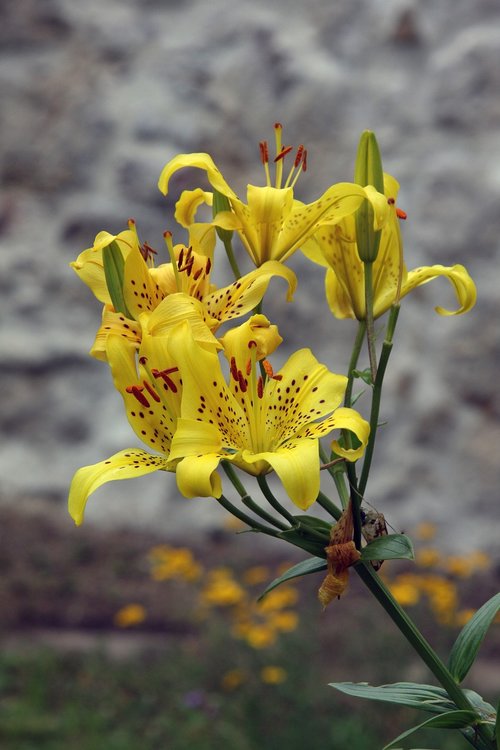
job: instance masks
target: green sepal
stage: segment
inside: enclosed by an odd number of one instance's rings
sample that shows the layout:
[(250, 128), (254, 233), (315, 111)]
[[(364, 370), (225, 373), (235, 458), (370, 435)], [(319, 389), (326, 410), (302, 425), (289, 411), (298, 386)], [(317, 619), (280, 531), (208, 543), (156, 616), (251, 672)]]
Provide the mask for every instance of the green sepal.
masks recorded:
[(406, 534), (391, 534), (375, 539), (364, 547), (361, 551), (361, 561), (398, 559), (414, 559), (414, 548), (411, 540)]
[(449, 669), (456, 681), (460, 682), (464, 679), (472, 665), (488, 629), (500, 608), (500, 593), (497, 593), (477, 611), (473, 617), (468, 621), (459, 634), (452, 648), (449, 659)]
[[(380, 194), (384, 192), (383, 172), (380, 152), (376, 138), (372, 131), (364, 131), (360, 138), (355, 165), (354, 182), (363, 187), (371, 184)], [(356, 240), (359, 258), (366, 263), (371, 263), (376, 260), (380, 242), (380, 230), (374, 231), (374, 211), (368, 200), (364, 199), (355, 215), (356, 231)]]
[[(227, 197), (221, 193), (214, 189), (213, 194), (212, 212), (214, 219), (218, 213), (224, 211), (231, 211), (231, 206)], [(223, 243), (228, 243), (232, 241), (233, 231), (216, 226), (216, 232), (218, 236)]]
[(259, 596), (258, 601), (265, 597), (269, 592), (283, 583), (291, 579), (326, 570), (327, 568), (327, 564), (325, 560), (321, 558), (313, 557), (314, 558), (309, 558), (293, 566), (280, 576), (274, 579), (266, 588), (263, 593)]
[(461, 710), (453, 710), (430, 718), (416, 726), (405, 731), (384, 747), (383, 750), (390, 750), (399, 741), (406, 738), (418, 730), (426, 728), (445, 729), (461, 729), (472, 725), (477, 718), (473, 711)]
[(115, 311), (124, 315), (130, 319), (134, 319), (127, 307), (124, 296), (124, 260), (123, 255), (117, 242), (114, 239), (109, 245), (102, 249), (102, 254), (103, 264), (107, 288)]

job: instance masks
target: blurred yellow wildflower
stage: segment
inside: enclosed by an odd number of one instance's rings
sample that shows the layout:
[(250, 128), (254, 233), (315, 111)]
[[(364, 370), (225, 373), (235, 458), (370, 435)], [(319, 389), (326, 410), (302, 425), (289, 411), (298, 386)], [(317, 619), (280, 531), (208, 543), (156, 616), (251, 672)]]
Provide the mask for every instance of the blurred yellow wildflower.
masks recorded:
[(297, 613), (290, 610), (286, 610), (281, 612), (271, 613), (269, 617), (269, 622), (277, 631), (284, 632), (291, 632), (297, 628), (299, 619)]
[(263, 668), (260, 674), (262, 682), (269, 684), (279, 684), (284, 682), (287, 678), (287, 672), (282, 667), (270, 665)]
[(389, 585), (390, 591), (398, 603), (402, 606), (413, 606), (418, 603), (420, 596), (420, 591), (418, 585), (418, 577), (410, 574), (403, 574), (396, 577)]
[(117, 627), (124, 628), (135, 626), (143, 622), (146, 618), (146, 609), (142, 605), (135, 603), (131, 603), (121, 608), (114, 616), (114, 622)]
[(421, 522), (416, 528), (415, 532), (415, 536), (419, 539), (423, 541), (428, 541), (434, 538), (436, 534), (436, 527), (434, 523), (428, 522)]
[(260, 612), (270, 612), (292, 606), (297, 603), (299, 594), (293, 586), (281, 586), (268, 593), (261, 602), (259, 608)]
[(473, 608), (469, 608), (467, 609), (459, 610), (456, 615), (454, 624), (459, 627), (463, 627), (474, 615), (477, 611)]
[(201, 600), (205, 605), (219, 607), (230, 607), (239, 604), (245, 600), (247, 595), (245, 591), (232, 576), (231, 572), (226, 569), (218, 569), (210, 571), (207, 582), (200, 595)]
[(434, 567), (441, 562), (441, 556), (438, 550), (432, 547), (427, 547), (421, 549), (417, 551), (416, 556), (416, 562), (418, 566), (425, 567)]
[(195, 581), (201, 576), (202, 570), (201, 566), (196, 562), (191, 551), (187, 548), (176, 548), (165, 545), (160, 545), (155, 547), (150, 551), (149, 556), (152, 567), (151, 574), (153, 579), (158, 581), (174, 579), (188, 581)]
[(257, 650), (267, 648), (275, 643), (276, 639), (276, 630), (267, 624), (250, 624), (245, 630), (245, 635), (243, 636), (247, 643), (253, 648)]
[(246, 677), (245, 673), (240, 669), (232, 669), (225, 673), (222, 678), (222, 688), (227, 691), (235, 690), (238, 687), (245, 681)]
[(253, 566), (244, 572), (243, 577), (243, 582), (248, 585), (252, 586), (260, 584), (268, 580), (270, 576), (270, 572), (268, 567), (264, 566)]

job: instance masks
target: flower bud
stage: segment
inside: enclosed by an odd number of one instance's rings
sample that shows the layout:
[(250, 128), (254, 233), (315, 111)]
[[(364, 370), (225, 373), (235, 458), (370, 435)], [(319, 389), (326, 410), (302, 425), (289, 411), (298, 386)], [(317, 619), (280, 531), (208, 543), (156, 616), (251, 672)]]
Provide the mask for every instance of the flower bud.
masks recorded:
[(124, 315), (132, 320), (132, 316), (128, 310), (124, 296), (124, 260), (122, 252), (117, 242), (114, 239), (111, 243), (102, 249), (102, 254), (103, 264), (107, 288), (115, 311)]
[[(360, 137), (354, 173), (354, 182), (364, 187), (371, 185), (380, 193), (384, 193), (383, 171), (380, 153), (374, 133), (370, 131), (364, 131)], [(365, 199), (355, 215), (357, 248), (360, 259), (364, 262), (374, 262), (377, 256), (380, 240), (380, 231), (374, 230), (374, 211), (369, 201)]]

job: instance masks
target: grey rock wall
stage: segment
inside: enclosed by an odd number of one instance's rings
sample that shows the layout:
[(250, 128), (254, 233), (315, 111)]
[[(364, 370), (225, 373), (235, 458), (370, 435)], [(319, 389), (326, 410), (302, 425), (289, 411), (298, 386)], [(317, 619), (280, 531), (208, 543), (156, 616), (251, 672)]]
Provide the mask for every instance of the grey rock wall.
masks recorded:
[[(309, 169), (299, 185), (301, 199), (314, 198), (330, 183), (351, 178), (357, 139), (365, 127), (377, 131), (386, 169), (401, 181), (400, 205), (409, 213), (405, 231), (407, 265), (465, 263), (478, 284), (479, 302), (473, 312), (461, 318), (443, 319), (433, 313), (434, 304), (453, 304), (445, 281), (435, 282), (406, 299), (402, 312), (382, 412), (389, 425), (381, 433), (369, 498), (400, 529), (425, 519), (441, 523), (441, 539), (466, 546), (494, 546), (499, 533), (498, 498), (500, 451), (499, 341), (500, 131), (500, 8), (495, 0), (323, 0), (262, 2), (126, 0), (43, 0), (17, 0), (0, 7), (0, 171), (3, 186), (0, 207), (1, 418), (0, 491), (2, 502), (24, 506), (58, 504), (62, 514), (68, 485), (75, 468), (136, 443), (104, 366), (87, 356), (100, 315), (99, 307), (67, 266), (101, 229), (119, 232), (130, 215), (137, 219), (142, 238), (159, 247), (163, 230), (172, 227), (174, 199), (190, 178), (179, 175), (167, 200), (157, 192), (156, 181), (163, 164), (177, 152), (209, 151), (240, 193), (248, 181), (261, 181), (257, 142), (272, 137), (273, 121), (284, 122), (286, 142), (309, 146)], [(104, 524), (126, 523), (172, 530), (218, 518), (212, 501), (178, 499), (171, 476), (155, 476), (104, 488), (89, 504), (88, 520)], [(335, 322), (322, 301), (322, 274), (295, 257), (292, 264), (301, 276), (297, 309), (286, 310), (278, 281), (269, 309), (294, 347), (308, 345), (335, 370), (344, 370), (355, 324)]]

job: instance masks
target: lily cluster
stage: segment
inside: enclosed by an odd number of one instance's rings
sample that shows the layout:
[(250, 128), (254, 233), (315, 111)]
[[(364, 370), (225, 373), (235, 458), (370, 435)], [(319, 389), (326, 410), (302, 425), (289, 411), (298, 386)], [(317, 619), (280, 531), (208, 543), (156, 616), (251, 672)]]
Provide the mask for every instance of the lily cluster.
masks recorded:
[[(121, 234), (99, 233), (92, 247), (83, 251), (71, 265), (102, 305), (102, 320), (90, 353), (108, 365), (135, 434), (148, 449), (132, 447), (76, 472), (70, 488), (69, 511), (77, 525), (82, 523), (88, 497), (106, 482), (140, 476), (160, 470), (175, 473), (178, 489), (184, 497), (222, 497), (221, 465), (234, 476), (234, 468), (260, 478), (274, 471), (293, 504), (305, 511), (320, 496), (320, 439), (328, 437), (331, 461), (354, 462), (361, 458), (369, 439), (370, 425), (345, 399), (348, 377), (330, 372), (307, 347), (294, 352), (279, 370), (274, 369), (270, 359), (282, 340), (276, 326), (261, 311), (270, 282), (276, 277), (286, 282), (287, 302), (291, 303), (298, 279), (285, 262), (298, 250), (326, 268), (326, 296), (333, 315), (338, 318), (379, 317), (415, 287), (443, 275), (452, 283), (460, 306), (454, 313), (438, 308), (439, 314), (459, 314), (471, 308), (475, 301), (475, 286), (463, 266), (421, 268), (408, 272), (404, 262), (399, 222), (405, 215), (396, 206), (398, 183), (388, 175), (337, 183), (330, 186), (309, 205), (295, 198), (297, 179), (307, 166), (307, 153), (302, 145), (294, 152), (282, 143), (282, 127), (275, 124), (275, 157), (270, 158), (267, 142), (259, 144), (266, 185), (248, 185), (246, 202), (237, 196), (207, 153), (177, 155), (162, 169), (158, 188), (167, 195), (172, 175), (185, 167), (201, 170), (212, 189), (184, 190), (176, 204), (175, 219), (188, 236), (188, 243), (173, 245), (172, 232), (165, 232), (163, 252), (141, 241), (133, 220)], [(216, 245), (218, 237), (224, 245), (236, 278), (233, 283), (217, 289), (210, 278), (214, 267), (225, 259)], [(367, 237), (376, 238), (377, 250), (369, 260), (374, 272), (371, 298), (366, 296), (364, 247)], [(240, 275), (231, 244), (236, 237), (256, 267), (250, 273)], [(200, 207), (211, 207), (213, 216), (207, 221), (196, 221)], [(366, 233), (361, 237), (360, 216), (364, 216)], [(293, 157), (289, 173), (285, 173), (286, 158)], [(332, 431), (341, 431), (341, 439), (331, 438)], [(166, 262), (156, 263), (164, 253)]]

